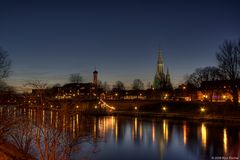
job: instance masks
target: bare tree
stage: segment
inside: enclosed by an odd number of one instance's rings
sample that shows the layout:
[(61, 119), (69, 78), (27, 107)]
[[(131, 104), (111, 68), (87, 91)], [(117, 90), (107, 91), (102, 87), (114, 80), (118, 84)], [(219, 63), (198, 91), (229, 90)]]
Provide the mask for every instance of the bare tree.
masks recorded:
[(81, 75), (79, 74), (81, 73), (74, 73), (76, 74), (71, 74), (69, 78), (69, 81), (72, 83), (79, 83), (83, 82), (83, 79)]
[(110, 88), (109, 84), (105, 81), (102, 85), (103, 90), (105, 91), (109, 91), (110, 89)]
[(120, 81), (116, 81), (116, 82), (113, 89), (121, 91), (121, 90), (125, 90), (125, 88), (124, 83)]
[(54, 84), (52, 88), (56, 88), (61, 87), (61, 84), (57, 83), (55, 84)]
[(144, 84), (140, 79), (136, 79), (133, 81), (132, 88), (134, 90), (143, 90), (144, 88)]
[(193, 73), (189, 76), (185, 76), (187, 85), (188, 86), (188, 90), (189, 92), (193, 91), (197, 88), (200, 89), (203, 94), (207, 94), (205, 93), (209, 92), (210, 101), (212, 101), (213, 94), (214, 92), (214, 88), (206, 85), (201, 85), (206, 81), (213, 81), (220, 80), (222, 76), (221, 75), (220, 70), (216, 67), (212, 66), (208, 66), (208, 67), (201, 68), (197, 68), (194, 73)]
[(6, 136), (10, 133), (11, 127), (17, 123), (18, 121), (17, 122), (14, 116), (14, 109), (13, 111), (12, 107), (7, 107), (1, 106), (0, 109), (1, 109), (0, 116), (0, 140), (2, 140), (6, 138)]
[(220, 80), (221, 78), (220, 70), (216, 67), (212, 66), (208, 66), (208, 67), (201, 68), (197, 68), (195, 71), (195, 72), (188, 76), (185, 76), (186, 80), (186, 82), (191, 84), (198, 88), (200, 88), (203, 81), (211, 81)]
[[(46, 116), (46, 120), (41, 124), (36, 124), (35, 128), (36, 128), (35, 142), (37, 152), (39, 156), (38, 159), (43, 160), (47, 159), (56, 160), (63, 160), (70, 159), (70, 155), (76, 150), (80, 150), (77, 148), (79, 144), (85, 142), (89, 142), (91, 137), (89, 131), (87, 130), (83, 130), (75, 133), (70, 132), (73, 130), (72, 121), (70, 121), (69, 116), (66, 112), (59, 112), (58, 119), (55, 119), (55, 122), (51, 124), (51, 120)], [(54, 126), (57, 124), (58, 127)]]
[(235, 41), (227, 40), (219, 47), (219, 51), (216, 54), (216, 56), (218, 63), (219, 68), (222, 74), (224, 79), (230, 81), (230, 93), (233, 97), (233, 101), (235, 106), (239, 105), (238, 104), (238, 88), (239, 88), (238, 84), (240, 69), (240, 39), (237, 44)]
[(14, 117), (16, 122), (16, 120), (19, 122), (15, 123), (14, 124), (12, 128), (11, 126), (11, 130), (9, 134), (9, 141), (25, 154), (32, 154), (32, 149), (34, 138), (35, 138), (34, 133), (34, 128), (31, 121), (28, 119), (23, 115), (19, 117)]
[(5, 81), (1, 80), (0, 81), (0, 91), (14, 91), (14, 88), (13, 87), (8, 85)]
[(24, 85), (24, 86), (28, 86), (33, 88), (34, 89), (46, 89), (47, 85), (49, 84), (40, 80), (33, 80), (31, 81), (27, 81)]
[(0, 49), (0, 80), (9, 76), (11, 64), (11, 60), (10, 60), (8, 55), (6, 51), (4, 51), (1, 47)]

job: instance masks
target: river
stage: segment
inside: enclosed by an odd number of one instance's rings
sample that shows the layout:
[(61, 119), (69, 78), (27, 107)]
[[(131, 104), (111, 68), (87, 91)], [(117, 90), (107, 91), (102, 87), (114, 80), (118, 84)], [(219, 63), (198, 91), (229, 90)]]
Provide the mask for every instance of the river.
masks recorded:
[[(219, 159), (240, 159), (240, 124), (234, 123), (230, 124), (226, 123), (191, 121), (151, 118), (136, 117), (116, 116), (85, 116), (78, 113), (64, 114), (58, 111), (37, 111), (33, 109), (23, 109), (12, 112), (14, 116), (24, 113), (35, 125), (34, 129), (31, 129), (33, 137), (40, 137), (39, 143), (42, 148), (44, 148), (48, 142), (48, 146), (54, 146), (52, 142), (55, 142), (60, 149), (55, 150), (57, 154), (63, 153), (65, 145), (71, 144), (75, 148), (71, 150), (70, 159), (76, 160), (80, 159), (107, 160), (130, 160), (134, 159), (138, 160), (155, 159), (173, 160), (174, 159), (180, 160)], [(36, 149), (34, 146), (31, 153), (39, 158), (39, 153), (45, 149)], [(63, 138), (59, 133), (65, 133), (68, 132), (71, 138)], [(37, 131), (36, 126), (43, 127)], [(7, 112), (1, 109), (1, 114)], [(49, 128), (56, 128), (55, 132)], [(16, 134), (23, 134), (21, 131)], [(46, 141), (50, 137), (49, 142)], [(37, 142), (38, 139), (33, 141)], [(40, 141), (42, 138), (44, 141)], [(28, 135), (30, 135), (28, 130)], [(62, 131), (58, 133), (57, 131)]]
[[(140, 160), (153, 159), (162, 159), (171, 160), (175, 159), (182, 160), (216, 159), (231, 158), (236, 159), (240, 157), (240, 126), (235, 124), (228, 124), (204, 122), (181, 121), (165, 119), (147, 119), (136, 117), (93, 117), (94, 126), (93, 124), (94, 130), (93, 134), (98, 134), (102, 140), (93, 144), (96, 148), (97, 151), (90, 155), (90, 159), (112, 159), (117, 160), (136, 159)], [(72, 159), (77, 159), (80, 157), (84, 156), (84, 152), (80, 152), (72, 155)], [(92, 146), (86, 143), (80, 148), (86, 148)]]

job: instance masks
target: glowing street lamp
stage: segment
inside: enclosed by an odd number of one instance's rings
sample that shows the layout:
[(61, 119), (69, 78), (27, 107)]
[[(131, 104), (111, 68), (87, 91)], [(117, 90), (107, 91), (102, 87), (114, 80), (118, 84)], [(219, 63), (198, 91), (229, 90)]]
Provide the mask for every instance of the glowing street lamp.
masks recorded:
[(166, 106), (163, 106), (162, 109), (164, 112), (168, 109), (167, 108)]
[(203, 113), (207, 110), (203, 107), (200, 108), (201, 113)]

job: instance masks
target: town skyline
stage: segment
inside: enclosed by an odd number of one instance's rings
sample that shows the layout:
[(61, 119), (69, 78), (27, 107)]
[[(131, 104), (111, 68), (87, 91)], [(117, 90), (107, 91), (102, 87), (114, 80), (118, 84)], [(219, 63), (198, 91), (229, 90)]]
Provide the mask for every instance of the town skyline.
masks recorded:
[(14, 86), (21, 87), (28, 80), (37, 79), (46, 81), (51, 85), (58, 83), (63, 84), (68, 82), (69, 74), (76, 73), (81, 73), (85, 81), (91, 81), (92, 70), (96, 67), (99, 72), (99, 77), (103, 83), (105, 81), (112, 85), (118, 80), (122, 81), (129, 87), (134, 79), (139, 78), (146, 84), (153, 81), (156, 70), (157, 49), (161, 48), (163, 52), (163, 58), (166, 65), (169, 69), (173, 86), (176, 86), (184, 81), (184, 74), (190, 74), (198, 67), (212, 66), (216, 65), (215, 55), (223, 41), (227, 39), (238, 39), (240, 34), (240, 23), (238, 19), (240, 14), (238, 1), (227, 1), (223, 0), (217, 2), (213, 1), (209, 2), (192, 2), (188, 1), (182, 2), (169, 2), (161, 1), (157, 2), (135, 1), (126, 2), (124, 1), (112, 2), (102, 1), (101, 3), (97, 2), (83, 2), (71, 1), (71, 3), (64, 1), (53, 2), (41, 1), (34, 2), (28, 1), (3, 1), (0, 7), (0, 17), (2, 21), (0, 28), (0, 44), (3, 49), (8, 51), (9, 55), (12, 60), (12, 73), (8, 80), (9, 84)]

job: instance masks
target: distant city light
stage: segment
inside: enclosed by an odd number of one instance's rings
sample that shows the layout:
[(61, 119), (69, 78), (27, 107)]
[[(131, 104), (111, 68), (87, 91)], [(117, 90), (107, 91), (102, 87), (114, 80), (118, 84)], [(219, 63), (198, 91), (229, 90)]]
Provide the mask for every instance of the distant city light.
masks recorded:
[(166, 111), (167, 109), (166, 105), (165, 107), (164, 105), (162, 108), (163, 111)]
[(207, 110), (203, 107), (201, 107), (200, 111), (203, 112), (205, 112)]

